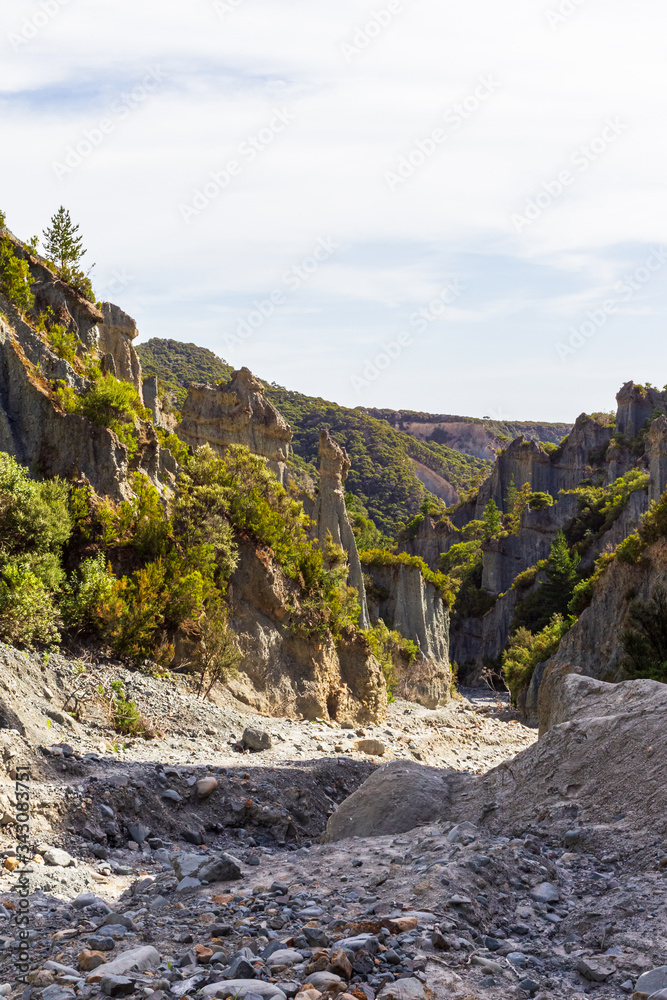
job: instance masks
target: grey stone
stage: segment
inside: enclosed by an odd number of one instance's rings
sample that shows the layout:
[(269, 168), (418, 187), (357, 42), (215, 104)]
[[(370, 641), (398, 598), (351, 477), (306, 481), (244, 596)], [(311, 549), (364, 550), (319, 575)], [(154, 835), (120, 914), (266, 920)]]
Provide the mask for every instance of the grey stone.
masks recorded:
[(551, 904), (559, 901), (560, 897), (559, 890), (552, 883), (546, 882), (538, 885), (531, 889), (529, 895), (534, 901), (547, 904)]
[(200, 991), (205, 998), (218, 997), (226, 999), (231, 997), (246, 998), (254, 993), (264, 1000), (287, 1000), (286, 994), (276, 985), (256, 980), (229, 980), (207, 985)]
[(317, 989), (323, 991), (333, 985), (343, 983), (342, 978), (336, 974), (322, 971), (324, 972), (320, 972), (314, 973), (308, 977), (308, 981)]
[(382, 991), (378, 996), (378, 1000), (424, 1000), (424, 988), (422, 984), (419, 980), (412, 978), (397, 980), (399, 981), (386, 985)]
[(131, 930), (134, 929), (133, 919), (125, 914), (117, 913), (111, 910), (104, 918), (98, 928), (98, 930), (109, 925), (121, 925)]
[(101, 951), (111, 951), (115, 947), (115, 943), (113, 937), (109, 936), (95, 935), (91, 935), (87, 938), (87, 942), (91, 949)]
[(119, 997), (126, 996), (134, 992), (135, 986), (133, 981), (122, 976), (112, 975), (106, 975), (100, 982), (100, 987), (101, 991), (105, 996), (114, 997)]
[(447, 835), (447, 839), (452, 843), (462, 843), (474, 840), (477, 832), (477, 826), (467, 821), (454, 826)]
[(581, 957), (577, 963), (577, 971), (585, 978), (593, 982), (605, 982), (614, 974), (615, 968), (608, 960), (600, 959), (592, 959)]
[(166, 801), (170, 801), (175, 803), (179, 803), (182, 801), (182, 797), (180, 795), (176, 790), (172, 789), (167, 789), (162, 793), (161, 798)]
[(176, 887), (176, 892), (181, 892), (201, 886), (202, 882), (197, 878), (188, 876), (181, 879), (181, 880)]
[(49, 847), (43, 854), (45, 863), (51, 866), (62, 867), (68, 867), (74, 864), (72, 857), (65, 851), (57, 848)]
[(308, 942), (309, 945), (313, 947), (326, 948), (330, 946), (329, 938), (325, 931), (319, 928), (304, 926), (302, 932)]
[(132, 840), (140, 846), (147, 838), (151, 832), (150, 828), (142, 824), (129, 824), (127, 829)]
[(90, 892), (81, 894), (72, 901), (72, 906), (76, 909), (81, 909), (87, 906), (93, 905), (98, 901), (94, 893)]
[(242, 879), (243, 877), (238, 861), (231, 855), (225, 853), (212, 859), (201, 867), (197, 874), (200, 879), (209, 883), (225, 881), (232, 881)]
[(159, 966), (160, 958), (156, 949), (151, 946), (142, 946), (123, 952), (110, 962), (98, 967), (88, 978), (91, 982), (91, 975), (97, 983), (105, 976), (121, 976), (130, 971), (142, 972), (150, 968)]
[(525, 979), (520, 981), (518, 985), (520, 989), (532, 995), (537, 992), (539, 988), (539, 984), (534, 980), (530, 978)]
[(73, 989), (66, 988), (54, 983), (42, 990), (41, 996), (47, 1000), (73, 1000), (75, 993)]
[(661, 966), (642, 974), (636, 982), (634, 996), (639, 1000), (644, 1000), (653, 994), (667, 988), (667, 966)]
[(284, 966), (298, 964), (303, 961), (303, 957), (300, 952), (294, 949), (287, 948), (283, 948), (276, 951), (268, 957), (267, 962), (271, 967), (276, 966)]
[(270, 733), (250, 727), (245, 729), (242, 737), (242, 741), (248, 748), (257, 752), (268, 750), (273, 746)]

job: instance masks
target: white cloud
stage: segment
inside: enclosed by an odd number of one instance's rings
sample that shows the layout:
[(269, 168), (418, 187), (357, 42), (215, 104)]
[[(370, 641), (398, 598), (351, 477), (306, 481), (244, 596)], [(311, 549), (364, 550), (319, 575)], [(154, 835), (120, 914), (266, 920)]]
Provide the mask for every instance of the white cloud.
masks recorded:
[[(195, 339), (219, 351), (223, 334), (323, 237), (332, 236), (341, 246), (243, 353), (265, 377), (357, 404), (348, 384), (362, 348), (380, 342), (429, 299), (448, 275), (467, 274), (471, 281), (445, 336), (429, 338), (373, 389), (385, 405), (470, 413), (483, 410), (493, 379), (503, 378), (514, 416), (574, 415), (589, 404), (586, 381), (559, 367), (546, 379), (551, 344), (628, 268), (636, 268), (652, 245), (667, 243), (667, 185), (664, 175), (665, 64), (662, 50), (667, 12), (656, 0), (641, 0), (630, 7), (618, 0), (588, 0), (552, 29), (545, 14), (560, 2), (440, 4), (437, 0), (403, 0), (401, 11), (348, 64), (340, 48), (387, 3), (342, 2), (324, 7), (301, 0), (241, 0), (221, 19), (212, 0), (195, 0), (186, 6), (173, 0), (68, 0), (26, 44), (11, 44), (40, 9), (39, 1), (17, 0), (0, 12), (0, 110), (3, 134), (2, 205), (15, 231), (26, 236), (40, 230), (62, 201), (82, 224), (101, 286), (120, 268), (133, 276), (119, 297), (126, 310), (137, 313), (143, 333)], [(656, 382), (665, 359), (655, 320), (665, 311), (665, 276), (660, 274), (614, 325), (652, 361)], [(616, 117), (628, 126), (528, 227), (517, 232), (511, 218), (571, 164), (575, 151), (600, 135), (607, 119)], [(384, 174), (436, 128), (446, 127), (447, 141), (392, 194)], [(52, 164), (110, 115), (115, 127), (72, 173), (58, 180)], [(241, 166), (229, 183), (187, 226), (179, 209), (232, 160)], [(276, 109), (288, 109), (296, 118), (250, 161), (241, 145), (269, 125)], [(445, 113), (472, 95), (484, 76), (501, 86), (455, 129)], [(112, 108), (156, 66), (165, 80), (122, 119)], [(607, 400), (631, 373), (626, 353), (605, 365)], [(582, 351), (581, 363), (597, 384), (599, 355)]]

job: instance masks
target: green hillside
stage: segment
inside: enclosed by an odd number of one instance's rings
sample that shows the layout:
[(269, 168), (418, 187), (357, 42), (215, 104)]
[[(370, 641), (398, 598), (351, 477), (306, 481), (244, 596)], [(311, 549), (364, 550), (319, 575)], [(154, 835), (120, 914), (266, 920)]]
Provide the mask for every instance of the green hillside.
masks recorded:
[[(351, 409), (323, 399), (310, 397), (267, 382), (267, 396), (290, 424), (294, 433), (293, 450), (299, 465), (307, 464), (312, 472), (316, 472), (319, 430), (326, 427), (349, 454), (352, 465), (347, 481), (347, 489), (358, 501), (352, 505), (366, 512), (382, 532), (394, 536), (398, 525), (416, 516), (424, 499), (431, 496), (418, 479), (410, 458), (415, 459), (448, 480), (458, 492), (473, 487), (488, 474), (491, 462), (462, 454), (437, 442), (422, 442), (369, 415), (360, 408)], [(154, 338), (136, 347), (145, 373), (157, 375), (162, 388), (174, 391), (180, 408), (186, 396), (188, 382), (227, 381), (233, 369), (210, 351), (192, 344)]]

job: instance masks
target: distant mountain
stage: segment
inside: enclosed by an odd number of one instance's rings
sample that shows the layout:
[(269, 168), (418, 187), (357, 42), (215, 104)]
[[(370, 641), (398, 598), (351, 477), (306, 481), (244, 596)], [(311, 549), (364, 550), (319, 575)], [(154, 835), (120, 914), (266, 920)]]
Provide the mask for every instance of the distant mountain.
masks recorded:
[[(435, 497), (449, 505), (457, 501), (461, 492), (476, 487), (489, 473), (492, 461), (459, 451), (437, 440), (421, 440), (416, 436), (393, 427), (387, 419), (380, 419), (361, 408), (349, 409), (332, 402), (288, 390), (274, 383), (265, 382), (268, 396), (291, 425), (294, 434), (293, 449), (296, 466), (316, 477), (319, 430), (327, 426), (335, 439), (347, 449), (352, 465), (346, 485), (351, 497), (351, 506), (369, 517), (383, 533), (394, 536), (398, 526), (416, 515), (425, 499)], [(193, 344), (154, 338), (136, 346), (145, 375), (157, 375), (161, 388), (175, 393), (178, 408), (183, 405), (189, 382), (226, 382), (234, 370), (211, 351)]]
[(366, 411), (372, 416), (386, 421), (394, 428), (426, 443), (442, 444), (456, 451), (482, 459), (494, 459), (511, 441), (520, 436), (540, 442), (559, 443), (572, 429), (572, 424), (560, 423), (503, 421), (486, 418), (480, 419), (450, 415), (438, 415), (420, 412), (373, 409)]

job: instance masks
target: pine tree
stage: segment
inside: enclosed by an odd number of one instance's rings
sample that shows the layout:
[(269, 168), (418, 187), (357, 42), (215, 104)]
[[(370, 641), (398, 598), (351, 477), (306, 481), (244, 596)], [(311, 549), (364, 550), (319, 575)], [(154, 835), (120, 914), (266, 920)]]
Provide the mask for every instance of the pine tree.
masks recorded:
[(45, 230), (43, 244), (46, 257), (55, 263), (61, 278), (76, 270), (82, 258), (87, 251), (83, 247), (83, 237), (78, 235), (79, 225), (73, 225), (68, 209), (67, 211), (62, 205), (52, 218), (50, 227)]
[(483, 516), (483, 537), (486, 542), (499, 535), (502, 530), (502, 516), (493, 498), (490, 498), (486, 505)]
[(546, 563), (545, 572), (547, 578), (539, 593), (546, 620), (554, 613), (566, 615), (575, 586), (579, 578), (579, 571), (580, 555), (575, 553), (570, 554), (566, 538), (561, 530), (552, 544), (551, 551)]

